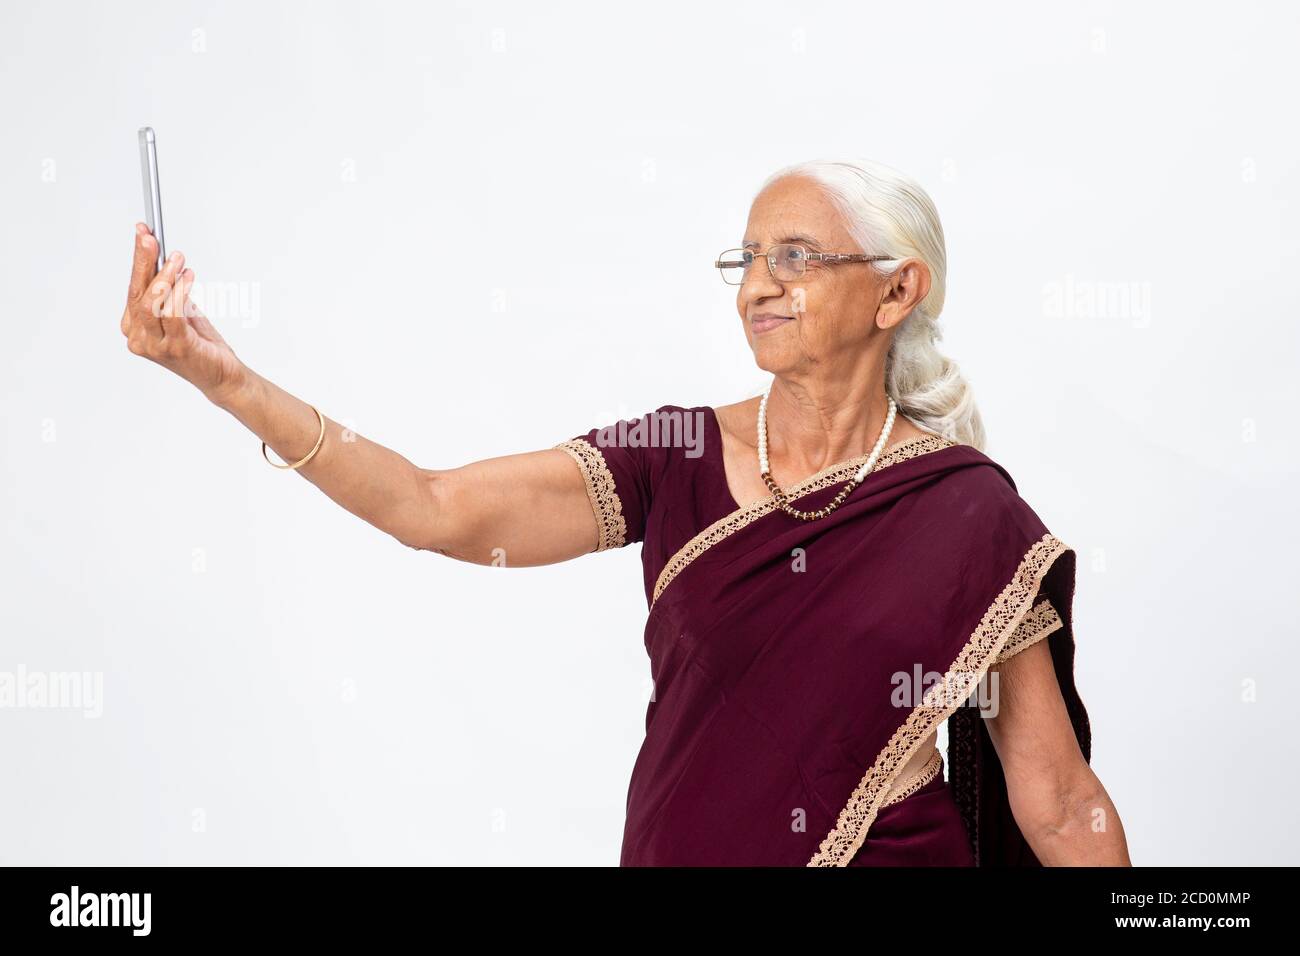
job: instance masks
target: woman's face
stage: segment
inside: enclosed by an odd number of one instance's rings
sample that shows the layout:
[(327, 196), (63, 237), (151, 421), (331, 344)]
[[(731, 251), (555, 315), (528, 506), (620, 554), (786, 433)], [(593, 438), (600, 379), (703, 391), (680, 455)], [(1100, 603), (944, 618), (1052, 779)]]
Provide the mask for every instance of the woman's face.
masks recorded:
[(791, 176), (774, 182), (754, 199), (742, 243), (757, 254), (743, 285), (738, 287), (737, 308), (758, 367), (775, 374), (809, 372), (817, 367), (859, 362), (907, 312), (893, 319), (893, 310), (881, 307), (895, 281), (878, 277), (869, 262), (839, 263), (807, 262), (804, 276), (784, 283), (773, 277), (763, 256), (774, 243), (799, 243), (812, 253), (862, 253), (847, 231), (839, 213), (815, 181)]

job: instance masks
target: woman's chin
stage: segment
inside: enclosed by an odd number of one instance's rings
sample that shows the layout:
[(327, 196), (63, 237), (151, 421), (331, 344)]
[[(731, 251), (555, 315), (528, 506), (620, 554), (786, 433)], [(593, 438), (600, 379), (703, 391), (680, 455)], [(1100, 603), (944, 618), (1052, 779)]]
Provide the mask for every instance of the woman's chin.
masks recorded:
[(788, 349), (776, 347), (759, 339), (758, 341), (751, 340), (750, 344), (757, 367), (764, 371), (775, 375), (786, 371), (792, 364)]

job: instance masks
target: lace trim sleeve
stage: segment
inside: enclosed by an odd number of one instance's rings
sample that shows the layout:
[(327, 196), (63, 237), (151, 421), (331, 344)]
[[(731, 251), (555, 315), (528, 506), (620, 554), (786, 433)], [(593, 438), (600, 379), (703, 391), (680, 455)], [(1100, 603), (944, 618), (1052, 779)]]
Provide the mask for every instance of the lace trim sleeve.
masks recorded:
[(994, 664), (1000, 664), (1063, 627), (1063, 621), (1049, 599), (1042, 598), (1025, 617), (1007, 642)]
[(569, 454), (578, 465), (583, 477), (589, 499), (598, 525), (598, 541), (596, 552), (624, 546), (627, 542), (627, 527), (622, 511), (622, 502), (617, 492), (614, 478), (599, 450), (585, 439), (575, 438), (554, 446)]

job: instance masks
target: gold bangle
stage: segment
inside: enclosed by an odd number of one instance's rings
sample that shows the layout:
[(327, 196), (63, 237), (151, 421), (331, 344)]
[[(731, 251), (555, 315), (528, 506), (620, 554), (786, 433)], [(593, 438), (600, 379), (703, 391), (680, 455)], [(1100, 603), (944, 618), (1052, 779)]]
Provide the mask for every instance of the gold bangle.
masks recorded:
[(320, 422), (320, 435), (313, 449), (301, 460), (293, 464), (278, 464), (271, 461), (267, 452), (267, 446), (265, 441), (262, 442), (262, 452), (269, 465), (281, 469), (296, 469), (307, 463), (317, 452), (321, 446), (325, 437), (326, 427), (324, 416), (314, 406), (309, 406), (317, 415)]

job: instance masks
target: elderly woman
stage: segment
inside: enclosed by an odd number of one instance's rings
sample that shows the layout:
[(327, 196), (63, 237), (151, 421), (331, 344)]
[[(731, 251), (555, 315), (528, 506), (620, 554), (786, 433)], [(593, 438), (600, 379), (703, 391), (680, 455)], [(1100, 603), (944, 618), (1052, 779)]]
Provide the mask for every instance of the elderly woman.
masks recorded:
[[(629, 790), (622, 865), (1128, 865), (1126, 842), (1116, 811), (1090, 765), (1088, 716), (1074, 684), (1072, 609), (1075, 555), (1019, 496), (1008, 471), (983, 454), (984, 431), (966, 382), (935, 346), (945, 291), (946, 255), (939, 217), (928, 195), (908, 177), (879, 164), (818, 161), (782, 169), (767, 180), (752, 204), (741, 247), (723, 253), (714, 265), (736, 290), (740, 325), (758, 366), (773, 376), (765, 395), (720, 408), (665, 406), (542, 449), (441, 470), (424, 469), (360, 436), (344, 444), (340, 425), (247, 368), (187, 297), (195, 276), (178, 252), (157, 273), (155, 239), (138, 223), (129, 299), (121, 325), (130, 350), (175, 372), (243, 423), (287, 463), (340, 505), (412, 548), (488, 565), (502, 548), (515, 566), (548, 564), (640, 541), (650, 611), (645, 633), (655, 688)], [(947, 780), (935, 735), (948, 721)]]

